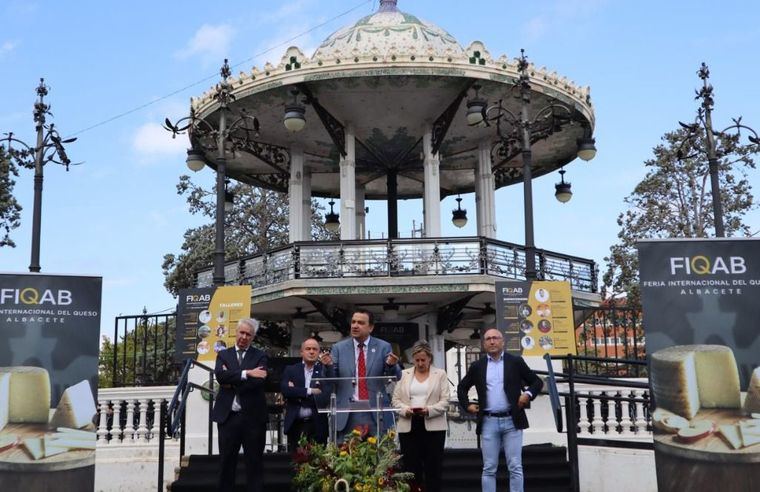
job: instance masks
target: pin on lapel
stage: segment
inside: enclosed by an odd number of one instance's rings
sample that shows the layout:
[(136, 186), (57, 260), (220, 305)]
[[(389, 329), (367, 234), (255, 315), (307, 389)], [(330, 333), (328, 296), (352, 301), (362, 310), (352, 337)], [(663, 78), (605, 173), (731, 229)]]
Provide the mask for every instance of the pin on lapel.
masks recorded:
[(375, 353), (376, 351), (375, 347), (374, 349), (373, 347), (371, 350), (372, 353)]

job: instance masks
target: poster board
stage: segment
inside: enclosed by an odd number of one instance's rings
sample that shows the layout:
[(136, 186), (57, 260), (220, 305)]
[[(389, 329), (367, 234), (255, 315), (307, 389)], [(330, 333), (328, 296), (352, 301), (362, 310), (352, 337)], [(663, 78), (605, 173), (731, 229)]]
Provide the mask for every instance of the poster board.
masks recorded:
[(45, 490), (93, 490), (95, 461), (98, 370), (102, 284), (101, 277), (87, 276), (9, 273), (0, 275), (0, 398), (0, 490), (40, 491)]
[(694, 488), (725, 491), (754, 490), (760, 482), (760, 419), (760, 300), (760, 239), (674, 239), (641, 241), (638, 245), (641, 295), (649, 368), (658, 487), (661, 492)]

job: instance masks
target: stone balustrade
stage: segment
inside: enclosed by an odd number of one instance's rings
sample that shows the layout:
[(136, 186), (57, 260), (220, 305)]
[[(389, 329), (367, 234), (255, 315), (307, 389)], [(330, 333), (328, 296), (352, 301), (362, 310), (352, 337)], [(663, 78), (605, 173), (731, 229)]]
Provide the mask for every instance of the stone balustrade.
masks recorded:
[(161, 403), (170, 401), (175, 391), (175, 386), (159, 386), (155, 387), (129, 387), (100, 389), (98, 393), (98, 424), (97, 429), (98, 447), (141, 444), (158, 446), (158, 440)]

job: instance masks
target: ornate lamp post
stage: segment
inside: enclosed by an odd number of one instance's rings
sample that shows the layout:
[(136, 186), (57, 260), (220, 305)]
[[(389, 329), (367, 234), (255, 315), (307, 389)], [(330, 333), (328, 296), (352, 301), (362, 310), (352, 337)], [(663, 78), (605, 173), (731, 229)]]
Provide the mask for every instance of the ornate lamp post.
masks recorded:
[[(227, 154), (244, 147), (258, 133), (259, 123), (256, 118), (242, 111), (236, 115), (231, 113), (228, 105), (236, 99), (228, 82), (231, 72), (227, 58), (220, 70), (221, 79), (214, 96), (219, 105), (219, 118), (217, 127), (213, 126), (205, 120), (196, 117), (194, 113), (173, 123), (167, 118), (164, 127), (174, 135), (186, 133), (189, 135), (191, 146), (187, 153), (187, 166), (194, 172), (200, 171), (209, 161), (208, 155), (215, 153), (216, 179), (215, 240), (214, 257), (213, 284), (217, 286), (225, 285), (224, 267), (225, 254), (224, 249), (225, 194), (226, 168)], [(228, 122), (228, 115), (233, 116), (232, 122)]]
[[(696, 92), (696, 99), (702, 99), (695, 123), (687, 124), (680, 122), (681, 126), (687, 130), (687, 136), (681, 147), (689, 140), (698, 151), (703, 151), (708, 159), (714, 220), (716, 237), (725, 237), (722, 200), (720, 194), (719, 167), (718, 154), (715, 143), (715, 137), (725, 137), (727, 131), (735, 129), (737, 135), (741, 137), (741, 129), (746, 130), (752, 134), (747, 137), (752, 144), (760, 145), (760, 139), (753, 129), (741, 123), (741, 117), (732, 119), (733, 124), (718, 132), (714, 131), (712, 123), (712, 111), (714, 107), (713, 88), (709, 81), (709, 67), (703, 62), (697, 73), (703, 84), (702, 88)], [(696, 137), (702, 132), (700, 127), (704, 127), (705, 137), (705, 149), (699, 149)], [(677, 155), (679, 160), (691, 158), (696, 154), (685, 156), (680, 148)]]
[[(574, 124), (581, 119), (573, 108), (556, 100), (551, 101), (548, 105), (536, 111), (534, 117), (530, 116), (531, 88), (527, 59), (521, 49), (521, 56), (518, 63), (519, 79), (515, 87), (519, 92), (520, 110), (519, 114), (515, 114), (506, 107), (501, 100), (489, 107), (484, 99), (480, 98), (476, 90), (476, 96), (468, 102), (467, 121), (470, 126), (495, 126), (497, 135), (501, 143), (501, 152), (505, 154), (511, 149), (519, 148), (522, 158), (522, 167), (524, 206), (525, 238), (525, 279), (533, 280), (537, 278), (533, 221), (532, 178), (532, 144), (562, 130), (566, 126)], [(590, 128), (584, 127), (584, 137), (578, 140), (578, 157), (584, 160), (591, 160), (596, 154), (595, 142), (591, 135)]]
[[(50, 105), (44, 103), (44, 99), (49, 89), (42, 78), (36, 90), (38, 98), (34, 106), (34, 117), (36, 132), (36, 145), (32, 147), (15, 137), (12, 132), (5, 134), (4, 138), (0, 140), (0, 145), (5, 144), (9, 158), (16, 160), (20, 167), (35, 168), (34, 181), (33, 218), (30, 272), (40, 272), (40, 248), (42, 193), (44, 176), (43, 172), (45, 164), (52, 162), (62, 165), (68, 170), (71, 163), (62, 145), (74, 142), (77, 138), (62, 139), (60, 135), (53, 124), (46, 124), (46, 115), (50, 115)], [(17, 150), (13, 148), (13, 144), (19, 144), (22, 148)]]

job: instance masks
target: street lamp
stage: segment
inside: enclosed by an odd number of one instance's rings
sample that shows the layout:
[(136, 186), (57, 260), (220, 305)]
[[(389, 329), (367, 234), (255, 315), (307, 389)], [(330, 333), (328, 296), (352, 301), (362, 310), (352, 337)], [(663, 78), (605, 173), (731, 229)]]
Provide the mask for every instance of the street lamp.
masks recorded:
[[(518, 63), (519, 78), (515, 88), (519, 90), (520, 113), (516, 114), (509, 110), (501, 100), (489, 107), (479, 96), (477, 86), (475, 97), (468, 102), (467, 122), (472, 126), (494, 126), (503, 149), (518, 148), (522, 156), (522, 164), (525, 234), (525, 277), (529, 280), (537, 279), (533, 222), (532, 189), (532, 142), (540, 140), (560, 131), (566, 126), (572, 125), (581, 120), (576, 110), (555, 99), (546, 106), (536, 111), (534, 117), (530, 117), (531, 90), (530, 77), (528, 73), (529, 64), (522, 49)], [(587, 161), (596, 155), (595, 143), (588, 125), (584, 123), (584, 137), (578, 140), (578, 157)], [(479, 108), (481, 112), (479, 119), (475, 113)]]
[(330, 207), (330, 212), (325, 215), (324, 225), (328, 232), (333, 233), (337, 233), (340, 229), (339, 214), (335, 213), (333, 207), (335, 202), (331, 199), (329, 203)]
[(456, 198), (457, 204), (457, 209), (452, 210), (452, 222), (456, 227), (460, 228), (464, 227), (467, 223), (467, 213), (466, 209), (461, 209), (461, 203), (462, 199), (460, 195)]
[[(42, 205), (43, 175), (44, 165), (50, 162), (62, 165), (68, 170), (71, 163), (62, 145), (74, 142), (77, 138), (62, 139), (60, 135), (53, 124), (46, 124), (46, 115), (50, 115), (50, 105), (44, 103), (44, 97), (49, 93), (42, 77), (36, 91), (38, 98), (34, 106), (34, 117), (36, 132), (36, 145), (32, 147), (15, 137), (12, 132), (5, 134), (6, 138), (0, 139), (0, 146), (4, 141), (7, 150), (8, 158), (16, 161), (20, 167), (35, 168), (34, 181), (33, 219), (30, 272), (40, 272), (41, 268), (40, 263), (41, 210)], [(13, 144), (21, 145), (22, 149), (13, 149)], [(33, 162), (29, 161), (33, 155)]]
[(558, 201), (562, 203), (567, 203), (572, 197), (571, 182), (564, 182), (564, 174), (567, 172), (563, 169), (560, 169), (561, 182), (555, 184), (555, 196)]
[(209, 161), (209, 156), (215, 153), (216, 179), (215, 242), (214, 255), (213, 285), (218, 286), (224, 285), (225, 280), (224, 271), (224, 222), (226, 198), (226, 166), (227, 154), (250, 143), (251, 137), (258, 134), (259, 126), (258, 120), (243, 110), (238, 114), (230, 114), (235, 118), (228, 124), (229, 105), (236, 99), (228, 79), (231, 73), (227, 58), (220, 70), (221, 80), (217, 86), (214, 96), (219, 105), (219, 118), (217, 128), (213, 126), (205, 120), (197, 117), (192, 110), (190, 115), (173, 123), (167, 118), (165, 122), (165, 128), (172, 133), (174, 138), (178, 134), (188, 133), (191, 145), (186, 162), (189, 168), (195, 172), (200, 171)]
[[(748, 135), (749, 142), (760, 146), (760, 136), (751, 128), (741, 123), (741, 118), (732, 118), (733, 124), (719, 132), (713, 131), (712, 120), (712, 111), (714, 107), (713, 88), (709, 81), (709, 70), (707, 65), (703, 62), (697, 73), (699, 77), (703, 82), (703, 86), (697, 93), (696, 99), (702, 99), (695, 123), (691, 124), (679, 123), (687, 132), (686, 138), (677, 152), (677, 158), (681, 160), (691, 158), (696, 155), (684, 155), (682, 151), (683, 145), (687, 142), (691, 142), (693, 147), (706, 153), (708, 160), (716, 237), (725, 237), (722, 202), (720, 194), (719, 168), (718, 155), (715, 143), (715, 137), (725, 137), (727, 131), (735, 129), (737, 137), (741, 135), (741, 129), (747, 130), (753, 135)], [(702, 132), (700, 127), (704, 127), (706, 149), (699, 149), (697, 136)]]

